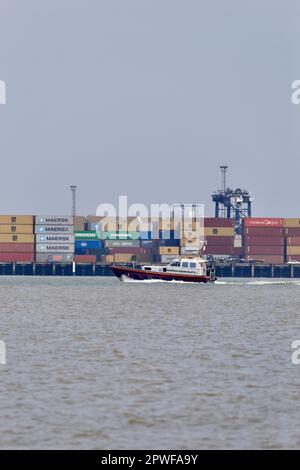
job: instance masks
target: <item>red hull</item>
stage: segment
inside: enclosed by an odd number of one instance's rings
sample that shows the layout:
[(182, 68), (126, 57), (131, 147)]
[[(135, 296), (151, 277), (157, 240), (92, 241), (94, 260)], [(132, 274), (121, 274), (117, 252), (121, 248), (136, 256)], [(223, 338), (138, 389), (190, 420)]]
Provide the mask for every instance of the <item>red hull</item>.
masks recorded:
[(132, 279), (137, 280), (149, 280), (153, 279), (155, 280), (174, 281), (172, 280), (187, 282), (204, 283), (215, 282), (216, 278), (212, 280), (209, 276), (200, 276), (194, 275), (173, 273), (167, 272), (155, 272), (145, 271), (141, 269), (132, 268), (128, 267), (112, 266), (110, 268), (119, 280), (122, 276), (126, 276)]

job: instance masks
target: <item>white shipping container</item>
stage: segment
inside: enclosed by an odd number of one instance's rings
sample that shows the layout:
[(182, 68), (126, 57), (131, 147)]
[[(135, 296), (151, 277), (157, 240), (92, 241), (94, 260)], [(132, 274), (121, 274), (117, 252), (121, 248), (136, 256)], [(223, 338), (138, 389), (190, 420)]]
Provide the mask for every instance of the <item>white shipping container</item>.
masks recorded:
[(73, 217), (71, 216), (35, 216), (35, 224), (38, 225), (73, 225)]
[(190, 246), (185, 246), (187, 247), (181, 247), (180, 250), (180, 254), (183, 255), (198, 255), (199, 251), (199, 248), (194, 247)]
[(241, 248), (242, 246), (242, 239), (241, 235), (235, 235), (234, 240), (234, 245), (232, 245), (236, 248)]
[(45, 244), (50, 243), (74, 243), (75, 239), (74, 235), (65, 235), (63, 234), (59, 235), (53, 234), (47, 235), (40, 234), (36, 235), (36, 243), (41, 243)]
[(47, 252), (58, 253), (74, 253), (74, 244), (36, 244), (36, 253), (43, 253)]
[(69, 263), (73, 262), (74, 258), (74, 255), (70, 253), (37, 253), (36, 256), (36, 262), (39, 263), (51, 263), (55, 262), (60, 263)]
[(35, 233), (38, 234), (54, 234), (52, 235), (59, 234), (73, 234), (73, 225), (36, 225), (35, 228)]
[(164, 264), (168, 264), (172, 262), (173, 261), (178, 258), (178, 254), (177, 256), (175, 255), (161, 255), (161, 263)]

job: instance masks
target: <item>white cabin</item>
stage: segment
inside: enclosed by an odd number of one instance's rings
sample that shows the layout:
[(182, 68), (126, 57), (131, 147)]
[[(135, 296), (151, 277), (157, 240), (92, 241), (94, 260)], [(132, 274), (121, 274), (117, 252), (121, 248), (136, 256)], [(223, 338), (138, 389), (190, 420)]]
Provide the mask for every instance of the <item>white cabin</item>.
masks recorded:
[(183, 273), (204, 276), (207, 274), (206, 260), (199, 258), (182, 258), (180, 259), (176, 259), (169, 264), (165, 266), (149, 265), (145, 265), (141, 267), (145, 271), (162, 272), (166, 272)]

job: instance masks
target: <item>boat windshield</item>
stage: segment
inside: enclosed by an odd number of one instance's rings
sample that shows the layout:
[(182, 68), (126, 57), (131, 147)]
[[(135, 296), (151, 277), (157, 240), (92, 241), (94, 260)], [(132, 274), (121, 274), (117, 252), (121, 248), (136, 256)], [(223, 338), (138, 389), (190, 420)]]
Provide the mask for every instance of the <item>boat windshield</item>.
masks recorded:
[(170, 265), (170, 266), (175, 267), (180, 267), (180, 262), (178, 261), (173, 261)]

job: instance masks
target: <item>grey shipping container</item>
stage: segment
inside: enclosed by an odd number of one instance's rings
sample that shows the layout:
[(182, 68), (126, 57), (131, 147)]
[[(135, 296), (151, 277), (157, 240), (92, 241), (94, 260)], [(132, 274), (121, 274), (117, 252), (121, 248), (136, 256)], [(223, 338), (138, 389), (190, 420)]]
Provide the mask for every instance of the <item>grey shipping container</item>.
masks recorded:
[(105, 240), (104, 243), (106, 248), (121, 247), (140, 247), (140, 240)]
[(62, 235), (51, 234), (49, 235), (40, 234), (36, 235), (36, 243), (41, 243), (45, 244), (50, 243), (74, 243), (75, 239), (74, 235)]
[(43, 253), (47, 252), (58, 253), (74, 253), (74, 244), (36, 244), (36, 253)]
[(35, 224), (38, 225), (73, 225), (73, 217), (71, 216), (35, 216)]
[(49, 262), (50, 263), (54, 262), (61, 263), (68, 263), (73, 262), (74, 258), (74, 255), (70, 253), (52, 253), (54, 254), (48, 253), (37, 253), (36, 256), (36, 262), (39, 263), (45, 263)]
[(36, 225), (35, 228), (35, 233), (38, 234), (73, 234), (73, 225)]

